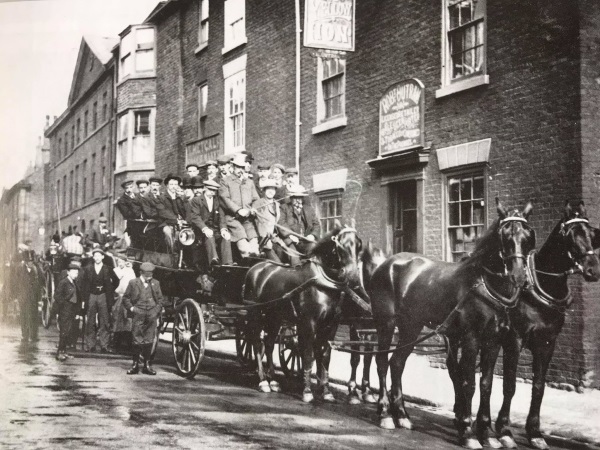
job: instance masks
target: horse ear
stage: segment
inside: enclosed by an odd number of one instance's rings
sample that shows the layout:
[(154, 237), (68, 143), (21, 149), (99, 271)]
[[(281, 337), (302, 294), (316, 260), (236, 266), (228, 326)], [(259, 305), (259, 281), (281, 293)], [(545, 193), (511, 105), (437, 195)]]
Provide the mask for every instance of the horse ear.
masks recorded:
[(500, 202), (498, 197), (495, 198), (497, 209), (498, 214), (500, 218), (500, 219), (504, 219), (507, 215), (507, 213), (506, 209)]
[(334, 224), (334, 228), (338, 228), (340, 229), (342, 228), (341, 223), (339, 220), (340, 219), (335, 219)]
[(570, 204), (569, 200), (566, 200), (565, 207), (565, 218), (569, 218), (572, 212), (572, 208)]
[(533, 205), (531, 201), (529, 201), (526, 205), (522, 213), (524, 218), (527, 220), (533, 209)]
[(586, 211), (586, 209), (583, 201), (580, 201), (579, 205), (578, 206), (580, 214), (582, 217), (586, 217), (587, 216)]
[(356, 222), (355, 218), (351, 218), (350, 223), (350, 227), (354, 229), (356, 229)]

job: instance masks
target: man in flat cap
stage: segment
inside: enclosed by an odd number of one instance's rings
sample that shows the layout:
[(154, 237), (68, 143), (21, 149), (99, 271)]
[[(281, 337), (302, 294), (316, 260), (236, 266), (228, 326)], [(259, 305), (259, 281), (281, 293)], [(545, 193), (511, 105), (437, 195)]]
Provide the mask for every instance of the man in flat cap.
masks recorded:
[(192, 177), (196, 177), (200, 175), (200, 170), (199, 172), (200, 167), (198, 164), (194, 163), (190, 163), (186, 165), (186, 168), (187, 176), (191, 178)]
[[(206, 251), (209, 264), (217, 264), (221, 262), (224, 264), (229, 265), (233, 263), (231, 247), (231, 236), (228, 230), (223, 210), (217, 194), (220, 187), (218, 183), (212, 180), (203, 181), (204, 191), (202, 195), (193, 198), (191, 202), (190, 222), (200, 239)], [(197, 265), (199, 262), (199, 255), (196, 255), (195, 260)], [(220, 250), (220, 259), (217, 250), (217, 244), (219, 244)]]
[(125, 231), (129, 236), (131, 240), (131, 245), (135, 248), (141, 248), (140, 236), (143, 229), (143, 224), (137, 220), (142, 220), (143, 212), (140, 196), (134, 193), (134, 180), (127, 180), (120, 185), (123, 189), (123, 193), (116, 203), (116, 207), (121, 213), (127, 224)]
[(222, 184), (225, 177), (229, 176), (232, 172), (231, 159), (231, 155), (222, 155), (217, 158), (218, 167), (219, 171), (219, 183)]
[[(257, 176), (255, 180), (254, 180), (256, 188), (260, 192), (263, 186), (264, 181), (268, 179), (270, 175), (270, 166), (267, 164), (257, 164)], [(269, 184), (276, 182), (272, 178)]]
[(80, 266), (70, 262), (67, 271), (67, 276), (62, 278), (59, 282), (55, 292), (55, 307), (59, 319), (60, 329), (58, 349), (56, 358), (60, 361), (65, 361), (68, 355), (66, 353), (67, 346), (71, 337), (71, 331), (81, 298), (81, 292), (78, 284), (76, 280), (79, 274)]
[(123, 296), (123, 303), (127, 311), (133, 315), (132, 325), (133, 345), (133, 364), (126, 374), (135, 374), (139, 373), (140, 356), (143, 357), (144, 363), (142, 373), (150, 375), (157, 375), (151, 366), (152, 358), (152, 348), (157, 330), (157, 320), (163, 309), (164, 301), (159, 282), (153, 278), (154, 265), (149, 262), (143, 262), (140, 267), (140, 276), (130, 281), (128, 286)]
[(246, 156), (240, 153), (236, 155), (232, 161), (234, 168), (234, 173), (223, 181), (219, 190), (219, 198), (225, 213), (225, 220), (231, 235), (231, 240), (236, 243), (242, 257), (247, 257), (259, 254), (258, 243), (258, 237), (254, 222), (254, 216), (255, 212), (252, 208), (252, 203), (260, 198), (254, 183), (246, 178)]
[(158, 211), (156, 207), (156, 202), (160, 195), (161, 191), (162, 179), (154, 176), (149, 178), (150, 185), (149, 186), (149, 192), (144, 195), (141, 202), (144, 216), (145, 219), (158, 220)]
[(108, 221), (105, 216), (101, 216), (98, 220), (97, 224), (93, 226), (88, 237), (88, 241), (92, 246), (101, 248), (102, 249), (107, 249), (110, 247), (111, 239), (111, 234), (108, 228)]
[[(110, 352), (109, 346), (110, 332), (110, 318), (109, 313), (112, 309), (114, 298), (114, 290), (118, 286), (119, 281), (113, 270), (103, 263), (105, 253), (101, 248), (97, 247), (92, 250), (93, 264), (86, 266), (83, 270), (83, 278), (82, 282), (84, 303), (87, 307), (85, 339), (84, 346), (84, 351), (94, 351), (98, 339), (100, 346), (100, 352), (105, 353)], [(96, 315), (98, 315), (98, 328), (96, 331)]]
[(219, 171), (218, 164), (216, 160), (210, 160), (205, 163), (206, 171), (206, 179), (214, 181), (218, 183), (220, 182), (220, 176)]
[(145, 196), (149, 191), (149, 180), (145, 179), (141, 179), (136, 181), (136, 183), (138, 190), (138, 195), (141, 197)]

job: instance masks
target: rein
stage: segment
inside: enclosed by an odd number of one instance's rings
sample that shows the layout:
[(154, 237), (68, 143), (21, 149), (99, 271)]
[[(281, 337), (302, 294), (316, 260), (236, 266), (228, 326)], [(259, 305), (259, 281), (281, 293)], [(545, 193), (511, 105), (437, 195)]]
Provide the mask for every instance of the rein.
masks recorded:
[(562, 299), (554, 297), (546, 292), (541, 286), (536, 273), (540, 273), (557, 277), (563, 277), (580, 272), (580, 266), (578, 265), (562, 273), (554, 274), (536, 270), (535, 265), (535, 259), (536, 251), (532, 250), (528, 256), (527, 272), (531, 282), (527, 290), (536, 301), (542, 305), (547, 307), (564, 315), (572, 300), (572, 294), (567, 285), (568, 292), (566, 296)]

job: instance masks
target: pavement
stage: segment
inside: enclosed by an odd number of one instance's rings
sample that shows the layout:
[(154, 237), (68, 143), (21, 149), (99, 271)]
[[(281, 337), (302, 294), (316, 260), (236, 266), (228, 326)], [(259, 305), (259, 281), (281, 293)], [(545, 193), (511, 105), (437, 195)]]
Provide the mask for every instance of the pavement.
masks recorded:
[[(543, 433), (558, 438), (562, 438), (600, 446), (600, 391), (587, 389), (584, 393), (570, 392), (547, 386), (545, 392), (541, 410), (541, 428)], [(434, 406), (441, 413), (453, 418), (454, 390), (446, 369), (431, 367), (427, 357), (412, 354), (408, 359), (403, 378), (403, 388), (407, 401), (421, 405)], [(516, 392), (512, 402), (511, 417), (513, 427), (524, 428), (530, 404), (532, 384), (524, 382), (517, 382)], [(350, 372), (350, 355), (333, 350), (330, 365), (330, 378), (334, 388), (345, 390)], [(206, 354), (214, 356), (219, 355), (229, 358), (236, 358), (235, 340), (206, 342)], [(491, 409), (494, 421), (502, 403), (502, 377), (495, 376), (491, 400)], [(371, 367), (371, 386), (375, 389), (379, 388), (375, 360)], [(475, 415), (479, 404), (479, 389), (477, 389), (473, 402), (473, 411)], [(362, 374), (362, 360), (357, 372), (357, 382), (360, 383)], [(275, 364), (279, 362), (275, 354)], [(390, 382), (388, 374), (388, 387)]]

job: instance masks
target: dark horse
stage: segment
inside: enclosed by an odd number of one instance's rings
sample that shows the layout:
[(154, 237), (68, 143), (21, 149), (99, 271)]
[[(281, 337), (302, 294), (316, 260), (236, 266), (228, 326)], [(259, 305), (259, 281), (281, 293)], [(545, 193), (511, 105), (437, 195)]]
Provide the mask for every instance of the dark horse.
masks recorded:
[[(586, 216), (586, 211), (583, 202), (573, 209), (567, 201), (564, 215), (538, 252), (532, 252), (529, 257), (530, 287), (523, 292), (519, 304), (510, 312), (511, 326), (510, 331), (502, 343), (504, 352), (503, 377), (504, 400), (496, 424), (496, 430), (503, 445), (510, 448), (517, 447), (509, 429), (511, 401), (515, 392), (518, 359), (520, 351), (523, 346), (531, 351), (533, 358), (533, 370), (532, 399), (526, 425), (527, 436), (532, 446), (539, 449), (549, 448), (540, 432), (540, 410), (544, 392), (547, 370), (554, 351), (556, 340), (564, 324), (565, 314), (572, 300), (567, 281), (570, 274), (581, 273), (585, 281), (596, 281), (600, 279), (600, 262), (593, 249), (600, 247), (600, 230), (590, 226)], [(486, 405), (481, 404), (478, 416), (478, 427), (490, 421), (489, 410), (489, 396)], [(482, 407), (486, 410), (482, 414)]]
[[(328, 387), (328, 372), (331, 349), (328, 342), (334, 338), (340, 318), (345, 289), (359, 287), (360, 283), (357, 266), (357, 256), (363, 246), (354, 228), (336, 226), (332, 231), (319, 240), (303, 263), (296, 267), (283, 266), (267, 261), (255, 265), (247, 272), (244, 288), (244, 300), (264, 304), (259, 308), (251, 308), (248, 312), (248, 336), (258, 356), (259, 389), (264, 392), (279, 391), (279, 386), (274, 379), (273, 350), (282, 321), (296, 324), (302, 362), (304, 383), (303, 402), (313, 401), (310, 381), (313, 363), (316, 359), (319, 384), (325, 402), (335, 400)], [(267, 358), (267, 369), (265, 372), (261, 359), (264, 352)], [(261, 343), (260, 332), (264, 330), (264, 349)]]
[[(461, 444), (469, 448), (482, 448), (472, 430), (471, 405), (475, 387), (476, 358), (480, 350), (482, 371), (494, 370), (485, 351), (487, 341), (497, 337), (507, 326), (506, 306), (513, 306), (526, 280), (525, 255), (535, 247), (535, 235), (526, 220), (532, 209), (530, 202), (522, 212), (516, 211), (509, 214), (497, 200), (498, 218), (478, 241), (472, 256), (458, 263), (435, 261), (415, 253), (400, 253), (389, 258), (375, 270), (367, 282), (374, 319), (378, 333), (379, 352), (390, 349), (395, 328), (398, 327), (398, 345), (389, 362), (387, 353), (379, 353), (376, 358), (380, 387), (379, 403), (380, 427), (385, 428), (401, 427), (411, 429), (412, 425), (404, 406), (401, 379), (405, 364), (423, 327), (435, 328), (446, 336), (450, 344), (447, 366), (455, 389), (455, 420)], [(386, 389), (387, 364), (391, 365), (391, 400)]]

